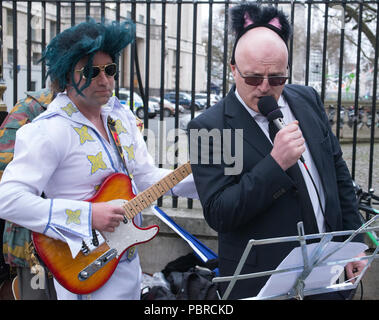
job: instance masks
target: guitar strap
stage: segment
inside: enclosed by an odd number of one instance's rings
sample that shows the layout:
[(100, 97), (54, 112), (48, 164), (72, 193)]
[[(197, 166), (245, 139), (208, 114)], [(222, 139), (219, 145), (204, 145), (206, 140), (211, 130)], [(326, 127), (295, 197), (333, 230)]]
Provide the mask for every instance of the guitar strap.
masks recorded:
[[(109, 129), (111, 133), (112, 138), (116, 146), (119, 155), (121, 159), (128, 176), (132, 180), (133, 180), (133, 176), (129, 173), (126, 163), (124, 154), (122, 150), (122, 146), (115, 126), (116, 126), (116, 122), (109, 115), (107, 119), (107, 124)], [(133, 246), (127, 250), (126, 254), (128, 258), (129, 259), (133, 259), (132, 258), (136, 252), (136, 248), (137, 247)]]
[(117, 131), (115, 127), (116, 123), (109, 115), (107, 119), (107, 124), (109, 129), (111, 133), (112, 138), (115, 144), (120, 157), (127, 173), (131, 180), (132, 180), (132, 175), (130, 175), (126, 164), (124, 153), (123, 153), (121, 144)]

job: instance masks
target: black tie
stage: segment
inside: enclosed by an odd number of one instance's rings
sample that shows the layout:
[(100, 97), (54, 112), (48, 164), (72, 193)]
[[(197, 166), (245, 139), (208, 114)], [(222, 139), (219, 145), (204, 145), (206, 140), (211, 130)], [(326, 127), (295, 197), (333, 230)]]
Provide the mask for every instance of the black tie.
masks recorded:
[[(294, 182), (295, 186), (295, 191), (299, 197), (301, 208), (301, 215), (304, 227), (305, 234), (309, 234), (318, 233), (318, 228), (313, 208), (303, 176), (301, 171), (297, 162), (293, 166), (287, 169), (286, 172)], [(270, 138), (273, 142), (276, 134), (278, 130), (273, 121), (269, 121), (269, 132)]]

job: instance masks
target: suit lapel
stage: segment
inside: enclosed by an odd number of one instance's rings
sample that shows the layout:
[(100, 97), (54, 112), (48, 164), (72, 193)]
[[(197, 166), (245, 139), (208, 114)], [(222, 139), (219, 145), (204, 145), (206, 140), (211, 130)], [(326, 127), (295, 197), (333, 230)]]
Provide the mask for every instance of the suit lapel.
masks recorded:
[(263, 158), (272, 150), (272, 145), (257, 123), (245, 108), (240, 102), (234, 93), (235, 87), (233, 87), (229, 93), (226, 99), (225, 104), (225, 118), (226, 123), (230, 128), (235, 129), (243, 129), (243, 138), (246, 142), (260, 153)]
[[(243, 139), (252, 147), (260, 153), (263, 158), (272, 151), (272, 145), (257, 123), (240, 102), (235, 95), (235, 85), (230, 91), (225, 102), (225, 119), (226, 123), (230, 128), (237, 129), (243, 129)], [(320, 144), (323, 138), (323, 137), (318, 134), (320, 131), (319, 123), (315, 120), (319, 119), (309, 104), (309, 102), (292, 90), (291, 91), (286, 85), (283, 91), (283, 95), (299, 123), (301, 129), (304, 137), (307, 142), (308, 147), (318, 171), (322, 173), (323, 167), (323, 160), (321, 146)]]

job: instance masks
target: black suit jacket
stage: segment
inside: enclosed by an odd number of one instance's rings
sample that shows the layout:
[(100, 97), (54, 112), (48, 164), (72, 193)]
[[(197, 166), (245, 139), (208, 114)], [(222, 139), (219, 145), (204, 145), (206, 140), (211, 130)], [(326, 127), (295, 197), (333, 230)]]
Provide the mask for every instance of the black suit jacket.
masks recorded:
[[(190, 139), (191, 164), (194, 178), (206, 220), (210, 226), (218, 232), (219, 244), (219, 268), (221, 276), (232, 275), (249, 239), (261, 239), (297, 235), (297, 223), (302, 220), (297, 190), (289, 176), (283, 171), (270, 155), (271, 144), (256, 122), (237, 99), (232, 88), (228, 95), (220, 102), (191, 121), (188, 126), (190, 135), (200, 129), (213, 130), (231, 129), (232, 134), (230, 146), (226, 144), (214, 145), (215, 139), (195, 139), (198, 145), (194, 145), (194, 140)], [(299, 124), (321, 178), (325, 194), (325, 217), (327, 224), (327, 231), (350, 230), (358, 228), (360, 223), (357, 213), (357, 204), (350, 174), (342, 155), (338, 141), (332, 132), (322, 103), (316, 91), (310, 87), (295, 85), (286, 85), (283, 94)], [(254, 246), (241, 273), (249, 273), (274, 269), (298, 243), (294, 243)], [(238, 149), (235, 145), (235, 129), (243, 129), (243, 154), (236, 155), (243, 157), (242, 172), (237, 175), (225, 175), (225, 168), (235, 166), (226, 162), (221, 155), (221, 163), (216, 159), (217, 163), (205, 164), (195, 157), (208, 148), (211, 155), (220, 149), (222, 155), (226, 146), (234, 152)], [(229, 298), (239, 298), (255, 296), (266, 282), (268, 278), (257, 278), (238, 282)]]

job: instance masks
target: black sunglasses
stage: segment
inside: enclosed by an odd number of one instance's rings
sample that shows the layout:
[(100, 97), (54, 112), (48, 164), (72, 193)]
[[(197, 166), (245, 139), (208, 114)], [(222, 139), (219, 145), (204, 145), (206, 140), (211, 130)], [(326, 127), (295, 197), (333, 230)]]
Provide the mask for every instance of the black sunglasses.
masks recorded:
[(258, 86), (262, 84), (264, 79), (268, 80), (270, 86), (278, 86), (282, 85), (287, 81), (288, 77), (286, 76), (267, 76), (269, 77), (261, 76), (244, 76), (239, 69), (237, 65), (238, 64), (235, 64), (236, 68), (240, 75), (244, 80), (247, 85), (256, 86)]
[[(117, 71), (117, 67), (116, 63), (110, 63), (112, 64), (101, 65), (89, 67), (86, 66), (78, 70), (75, 70), (75, 72), (80, 72), (85, 79), (89, 78), (91, 73), (91, 79), (95, 78), (99, 75), (101, 71), (104, 71), (105, 73), (108, 77), (112, 77), (116, 75)], [(91, 72), (90, 72), (92, 69), (92, 75)]]

